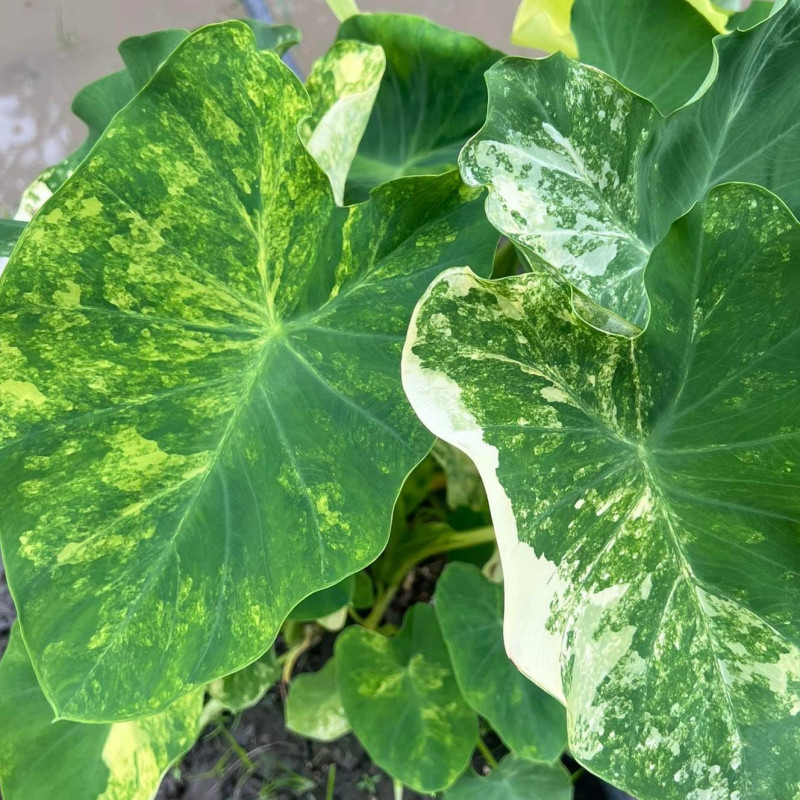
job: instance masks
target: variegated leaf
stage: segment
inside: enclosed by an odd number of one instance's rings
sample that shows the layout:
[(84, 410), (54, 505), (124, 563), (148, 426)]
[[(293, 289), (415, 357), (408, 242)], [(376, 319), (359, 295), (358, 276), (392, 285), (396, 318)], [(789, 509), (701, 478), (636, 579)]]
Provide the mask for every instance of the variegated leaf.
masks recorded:
[(466, 183), (488, 186), (487, 214), (495, 226), (514, 241), (533, 264), (554, 267), (575, 287), (574, 306), (586, 321), (598, 327), (635, 336), (646, 323), (649, 311), (642, 274), (653, 247), (668, 231), (671, 224), (718, 183), (731, 180), (752, 181), (775, 191), (794, 211), (800, 210), (800, 126), (796, 125), (800, 98), (786, 76), (800, 71), (800, 0), (788, 0), (782, 9), (754, 28), (715, 39), (719, 62), (698, 99), (664, 119), (650, 103), (628, 91), (607, 75), (557, 55), (545, 60), (506, 59), (487, 73), (490, 101), (486, 126), (466, 146), (459, 160)]
[(273, 52), (257, 51), (252, 32), (240, 22), (202, 28), (183, 42), (135, 100), (117, 115), (91, 154), (27, 227), (0, 282), (0, 481), (0, 531), (8, 580), (43, 691), (61, 716), (83, 720), (124, 719), (164, 710), (177, 696), (248, 665), (268, 649), (287, 614), (305, 596), (335, 583), (372, 561), (386, 544), (394, 501), (406, 475), (432, 444), (405, 401), (399, 379), (400, 344), (414, 303), (437, 272), (475, 257), (488, 275), (495, 243), (476, 194), (461, 184), (457, 174), (397, 181), (374, 192), (370, 202), (347, 209), (335, 206), (328, 179), (302, 145), (297, 128), (311, 110), (306, 90)]
[(509, 654), (524, 673), (567, 705), (570, 751), (596, 773), (644, 800), (794, 798), (800, 791), (800, 632), (796, 612), (800, 599), (800, 496), (796, 474), (800, 456), (800, 345), (800, 225), (773, 194), (753, 186), (734, 184), (718, 189), (678, 223), (655, 250), (646, 273), (653, 308), (649, 327), (636, 341), (598, 333), (571, 313), (569, 292), (541, 272), (488, 283), (465, 269), (450, 270), (435, 281), (413, 316), (403, 362), (405, 390), (421, 418), (434, 433), (466, 451), (479, 467), (488, 494), (502, 559), (506, 593), (505, 640)]
[(57, 797), (73, 800), (151, 800), (155, 796), (164, 773), (194, 742), (198, 734), (203, 702), (203, 690), (198, 689), (178, 700), (164, 712), (141, 720), (109, 724), (86, 724), (55, 720), (53, 711), (41, 691), (18, 627), (12, 629), (9, 645), (0, 666), (0, 786), (4, 800), (52, 800)]

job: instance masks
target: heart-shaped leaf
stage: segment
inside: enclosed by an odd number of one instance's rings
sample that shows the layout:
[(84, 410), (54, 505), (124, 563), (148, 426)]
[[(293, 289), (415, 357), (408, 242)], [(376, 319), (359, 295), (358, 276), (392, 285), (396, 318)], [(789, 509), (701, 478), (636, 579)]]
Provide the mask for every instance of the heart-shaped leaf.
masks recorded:
[(436, 612), (451, 659), (458, 684), (466, 701), (473, 709), (486, 718), (510, 749), (525, 759), (536, 761), (553, 762), (561, 755), (566, 743), (566, 718), (563, 706), (524, 677), (506, 655), (503, 642), (503, 588), (485, 578), (477, 567), (462, 563), (453, 563), (447, 567), (437, 583), (435, 599)]
[(162, 714), (135, 721), (111, 724), (86, 724), (54, 720), (53, 711), (40, 689), (18, 627), (14, 626), (0, 668), (0, 786), (4, 800), (52, 800), (55, 796), (74, 800), (151, 800), (157, 792), (162, 777), (171, 764), (193, 744), (197, 736), (203, 701), (203, 691), (199, 689), (182, 698)]
[(453, 783), (467, 765), (477, 739), (477, 718), (464, 702), (453, 675), (448, 654), (433, 609), (425, 604), (416, 604), (406, 613), (402, 629), (397, 637), (392, 639), (360, 627), (351, 627), (339, 636), (336, 643), (336, 656), (341, 696), (345, 713), (354, 731), (374, 761), (396, 779), (418, 792), (427, 794), (442, 790)]
[(346, 198), (350, 202), (365, 199), (371, 189), (391, 179), (403, 176), (442, 173), (456, 166), (459, 151), (469, 137), (479, 129), (485, 118), (487, 96), (483, 73), (503, 55), (475, 38), (440, 26), (418, 17), (390, 14), (368, 14), (349, 17), (340, 28), (338, 38), (357, 40), (382, 47), (386, 55), (386, 69), (371, 117), (348, 176)]
[(286, 727), (301, 736), (325, 742), (335, 741), (350, 732), (350, 724), (344, 711), (339, 686), (335, 658), (330, 658), (320, 670), (314, 673), (303, 673), (292, 679), (286, 704)]
[(403, 363), (405, 388), (420, 417), (434, 433), (468, 452), (479, 468), (488, 493), (503, 566), (506, 596), (505, 643), (518, 668), (567, 705), (570, 750), (593, 771), (643, 799), (794, 797), (800, 790), (796, 766), (800, 757), (800, 632), (795, 611), (800, 603), (800, 501), (796, 473), (800, 455), (800, 346), (800, 225), (773, 194), (753, 186), (734, 184), (719, 188), (677, 224), (655, 251), (646, 273), (653, 311), (648, 329), (634, 341), (595, 332), (570, 312), (569, 291), (541, 272), (489, 283), (460, 268), (435, 280), (412, 319)]
[(495, 243), (473, 190), (464, 189), (456, 174), (394, 182), (374, 193), (369, 203), (347, 209), (335, 206), (328, 179), (301, 143), (296, 129), (311, 107), (304, 88), (273, 52), (257, 52), (250, 29), (234, 22), (204, 28), (185, 40), (139, 96), (116, 117), (87, 160), (27, 227), (0, 282), (0, 465), (3, 556), (27, 644), (46, 695), (61, 717), (103, 721), (159, 712), (183, 693), (244, 667), (268, 649), (285, 617), (302, 598), (341, 580), (373, 560), (387, 543), (393, 504), (405, 477), (432, 445), (403, 396), (398, 372), (402, 340), (414, 303), (437, 272), (475, 257), (488, 275)]
[(462, 174), (467, 184), (488, 186), (487, 216), (498, 229), (512, 239), (532, 264), (553, 266), (578, 290), (572, 302), (585, 320), (598, 327), (635, 336), (646, 323), (649, 312), (642, 274), (654, 245), (668, 232), (670, 225), (717, 184), (731, 180), (751, 181), (773, 190), (795, 211), (800, 211), (800, 139), (798, 83), (787, 84), (785, 76), (800, 72), (800, 0), (791, 0), (761, 26), (715, 39), (719, 64), (700, 98), (664, 119), (650, 103), (629, 92), (608, 76), (558, 55), (544, 60), (506, 59), (487, 72), (490, 100), (486, 124), (459, 157)]
[(445, 800), (571, 800), (573, 795), (568, 772), (559, 765), (550, 766), (531, 763), (511, 754), (504, 758), (488, 777), (480, 778), (474, 775), (466, 775), (445, 793)]

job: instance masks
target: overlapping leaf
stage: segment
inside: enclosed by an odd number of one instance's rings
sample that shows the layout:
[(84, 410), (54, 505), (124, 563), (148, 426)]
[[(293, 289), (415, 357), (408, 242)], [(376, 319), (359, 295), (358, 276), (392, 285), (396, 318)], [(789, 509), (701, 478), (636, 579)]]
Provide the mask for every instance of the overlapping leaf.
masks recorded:
[(416, 604), (406, 613), (402, 630), (397, 637), (392, 639), (360, 627), (350, 627), (336, 641), (336, 657), (341, 697), (345, 713), (354, 731), (374, 761), (396, 779), (422, 793), (432, 793), (450, 786), (466, 767), (477, 738), (477, 719), (462, 698), (452, 672), (449, 657), (433, 609), (425, 604)]
[(311, 107), (305, 90), (274, 53), (256, 51), (252, 33), (240, 22), (204, 28), (184, 41), (139, 96), (117, 116), (88, 159), (28, 226), (0, 283), (1, 541), (11, 590), (42, 687), (61, 717), (113, 721), (165, 709), (175, 697), (251, 663), (269, 647), (286, 615), (303, 597), (335, 583), (374, 559), (386, 543), (395, 498), (406, 475), (432, 444), (405, 401), (399, 381), (400, 347), (413, 304), (439, 270), (476, 258), (488, 275), (495, 243), (475, 195), (452, 174), (394, 182), (374, 193), (369, 203), (347, 209), (335, 207), (328, 180), (301, 143), (296, 129)]
[(350, 724), (343, 708), (337, 675), (336, 659), (330, 658), (320, 670), (314, 673), (304, 673), (292, 679), (286, 704), (286, 725), (288, 729), (302, 736), (321, 741), (329, 742), (340, 738), (350, 731)]
[(561, 755), (566, 743), (566, 719), (563, 706), (524, 677), (506, 655), (503, 640), (503, 588), (487, 580), (475, 566), (455, 562), (447, 567), (437, 583), (435, 602), (436, 612), (462, 694), (471, 707), (487, 719), (509, 748), (523, 758), (536, 761), (553, 762)]
[[(512, 37), (512, 41), (553, 52), (561, 51), (568, 56), (602, 69), (632, 90), (651, 100), (665, 114), (688, 102), (701, 85), (713, 63), (712, 37), (725, 30), (726, 14), (710, 12), (709, 2), (688, 2), (684, 0), (559, 0), (554, 4), (546, 0), (527, 0), (520, 6)], [(548, 35), (549, 30), (560, 32), (555, 36)]]
[(653, 310), (648, 329), (635, 341), (598, 333), (571, 314), (569, 292), (541, 272), (489, 283), (460, 268), (438, 277), (416, 310), (404, 355), (404, 383), (412, 404), (431, 431), (465, 450), (478, 465), (487, 488), (504, 568), (506, 596), (505, 641), (519, 669), (568, 705), (570, 750), (594, 771), (638, 797), (655, 799), (793, 797), (800, 791), (796, 766), (800, 757), (800, 641), (796, 612), (800, 598), (800, 495), (795, 472), (800, 458), (800, 346), (800, 225), (773, 194), (753, 186), (734, 184), (719, 188), (678, 223), (654, 252), (646, 274)]
[(151, 800), (155, 795), (163, 775), (171, 764), (195, 742), (203, 703), (203, 691), (197, 690), (182, 698), (162, 714), (132, 722), (93, 725), (54, 720), (53, 712), (39, 686), (17, 626), (15, 626), (0, 667), (0, 718), (3, 732), (0, 738), (0, 786), (5, 800), (51, 800), (55, 796), (78, 800)]
[(571, 800), (573, 795), (568, 772), (562, 767), (533, 764), (510, 754), (494, 769), (488, 777), (480, 778), (474, 775), (466, 775), (445, 793), (445, 800)]
[(442, 173), (456, 166), (459, 151), (468, 138), (476, 132), (486, 117), (486, 89), (482, 74), (503, 55), (473, 37), (447, 29), (419, 17), (389, 14), (366, 14), (349, 17), (339, 29), (339, 40), (356, 40), (383, 47), (386, 55), (386, 69), (370, 120), (348, 177), (346, 199), (350, 202), (366, 198), (370, 189), (388, 180), (403, 176)]
[[(106, 76), (84, 87), (73, 99), (72, 112), (88, 126), (88, 136), (80, 147), (63, 161), (45, 170), (27, 190), (21, 204), (19, 219), (30, 219), (43, 203), (69, 176), (86, 156), (114, 117), (146, 84), (174, 49), (189, 35), (189, 31), (182, 29), (170, 29), (139, 36), (129, 37), (121, 42), (118, 49), (126, 68)], [(269, 49), (281, 54), (300, 41), (299, 31), (290, 25), (269, 25), (253, 19), (242, 20), (253, 32), (259, 49)]]
[(213, 718), (223, 711), (238, 713), (255, 705), (263, 698), (266, 693), (281, 677), (281, 670), (274, 653), (271, 649), (257, 660), (243, 669), (212, 682), (205, 688), (209, 698), (204, 713), (207, 718)]
[[(627, 91), (610, 77), (558, 55), (545, 60), (506, 59), (487, 73), (490, 101), (486, 127), (465, 147), (460, 160), (463, 178), (470, 184), (490, 186), (487, 212), (494, 225), (513, 240), (533, 263), (554, 266), (577, 290), (574, 305), (586, 320), (600, 327), (635, 335), (646, 322), (648, 310), (642, 274), (653, 246), (665, 235), (670, 225), (716, 184), (730, 180), (748, 180), (774, 190), (794, 211), (800, 210), (800, 128), (797, 124), (798, 84), (786, 82), (786, 75), (800, 71), (800, 0), (791, 0), (778, 12), (755, 28), (716, 39), (719, 63), (701, 98), (664, 119), (650, 103)], [(613, 314), (609, 315), (586, 300), (585, 296)]]
[(312, 103), (312, 113), (302, 126), (306, 146), (329, 177), (337, 203), (343, 203), (346, 178), (371, 115), (386, 63), (383, 51), (380, 47), (346, 40), (337, 42), (314, 66), (305, 85)]

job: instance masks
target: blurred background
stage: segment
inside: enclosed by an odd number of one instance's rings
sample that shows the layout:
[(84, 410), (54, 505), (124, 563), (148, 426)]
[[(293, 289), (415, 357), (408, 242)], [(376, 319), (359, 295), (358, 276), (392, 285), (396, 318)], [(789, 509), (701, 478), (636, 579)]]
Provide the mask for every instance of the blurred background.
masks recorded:
[[(85, 126), (69, 112), (72, 98), (85, 84), (123, 67), (115, 47), (125, 38), (167, 28), (195, 28), (203, 24), (249, 15), (271, 16), (274, 21), (291, 23), (302, 30), (303, 43), (292, 51), (300, 71), (306, 75), (311, 64), (333, 41), (338, 23), (323, 0), (0, 0), (0, 195), (0, 217), (13, 215), (23, 189), (45, 168), (61, 160), (85, 139)], [(509, 37), (518, 0), (495, 0), (490, 4), (482, 0), (360, 0), (361, 11), (389, 11), (420, 14), (446, 25), (477, 35), (491, 45), (507, 52), (523, 52), (510, 46)]]

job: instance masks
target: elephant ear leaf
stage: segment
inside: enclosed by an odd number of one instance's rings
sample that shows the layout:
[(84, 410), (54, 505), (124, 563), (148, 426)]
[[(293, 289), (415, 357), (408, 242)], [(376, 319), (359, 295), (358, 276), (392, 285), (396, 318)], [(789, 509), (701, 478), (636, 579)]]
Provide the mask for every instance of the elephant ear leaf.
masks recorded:
[(593, 331), (571, 312), (568, 290), (540, 272), (488, 283), (463, 268), (446, 272), (434, 282), (413, 316), (403, 362), (405, 389), (420, 417), (435, 434), (466, 451), (479, 467), (488, 493), (504, 571), (506, 599), (505, 642), (520, 670), (567, 705), (570, 752), (596, 773), (637, 796), (682, 800), (688, 797), (794, 797), (800, 789), (795, 767), (800, 756), (800, 631), (794, 611), (800, 602), (800, 500), (795, 472), (800, 455), (800, 407), (796, 401), (800, 367), (800, 225), (774, 195), (756, 186), (732, 184), (719, 188), (675, 225), (654, 251), (646, 275), (653, 307), (649, 327), (634, 341)]
[(474, 253), (488, 275), (496, 242), (485, 222), (478, 195), (462, 186), (457, 174), (401, 180), (376, 190), (368, 204), (337, 208), (327, 177), (301, 143), (297, 125), (311, 113), (308, 93), (275, 53), (258, 51), (248, 27), (232, 22), (203, 28), (185, 40), (137, 97), (118, 115), (74, 175), (28, 224), (0, 283), (0, 449), (2, 542), (8, 580), (42, 689), (61, 718), (107, 721), (157, 713), (184, 693), (242, 668), (264, 654), (290, 610), (303, 598), (338, 582), (375, 559), (387, 541), (393, 505), (405, 477), (433, 444), (405, 400), (399, 378), (401, 345), (413, 306), (435, 274)]
[[(105, 800), (110, 797), (128, 800), (150, 800), (155, 796), (164, 773), (194, 742), (198, 734), (203, 704), (203, 690), (198, 689), (178, 700), (161, 714), (135, 721), (109, 724), (86, 724), (54, 719), (53, 711), (42, 693), (18, 628), (15, 624), (0, 667), (0, 727), (4, 731), (0, 741), (0, 786), (4, 800), (50, 800), (56, 796), (79, 800)], [(41, 759), (47, 756), (46, 768), (42, 768)]]
[(785, 76), (800, 71), (800, 0), (791, 0), (757, 27), (716, 38), (717, 63), (697, 99), (664, 119), (651, 104), (600, 71), (571, 61), (560, 54), (541, 60), (508, 58), (488, 71), (489, 105), (486, 124), (461, 152), (460, 167), (465, 183), (488, 187), (487, 215), (497, 229), (512, 240), (533, 266), (554, 268), (573, 286), (573, 308), (590, 325), (634, 338), (646, 324), (649, 312), (643, 274), (654, 246), (665, 236), (672, 224), (719, 183), (734, 180), (756, 183), (776, 192), (795, 214), (800, 212), (800, 130), (796, 115), (799, 83), (786, 84)]
[(371, 117), (348, 176), (346, 198), (348, 202), (366, 199), (372, 188), (397, 177), (426, 174), (437, 174), (455, 168), (460, 148), (484, 123), (486, 108), (486, 89), (483, 73), (503, 55), (475, 38), (443, 27), (418, 17), (393, 14), (363, 14), (349, 17), (339, 29), (338, 40), (355, 40), (382, 47), (386, 56), (386, 69)]

